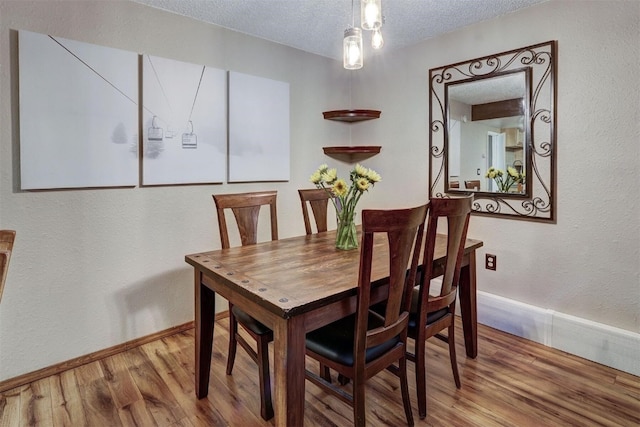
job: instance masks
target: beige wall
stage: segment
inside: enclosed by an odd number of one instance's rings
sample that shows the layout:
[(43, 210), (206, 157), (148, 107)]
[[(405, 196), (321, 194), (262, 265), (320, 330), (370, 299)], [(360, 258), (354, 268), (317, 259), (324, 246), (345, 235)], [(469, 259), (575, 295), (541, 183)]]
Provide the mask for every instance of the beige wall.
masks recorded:
[[(321, 146), (348, 141), (349, 125), (323, 120), (322, 111), (349, 107), (349, 75), (342, 63), (128, 2), (0, 1), (0, 227), (18, 230), (7, 284), (0, 308), (0, 381), (193, 320), (192, 272), (184, 261), (184, 254), (220, 247), (212, 193), (278, 189), (280, 237), (305, 233), (296, 188), (310, 188), (309, 175), (325, 160)], [(17, 30), (27, 30), (107, 46), (231, 70), (291, 83), (291, 182), (280, 183), (232, 184), (145, 188), (31, 192), (19, 192), (17, 56)]]
[[(321, 146), (346, 143), (382, 145), (382, 152), (364, 163), (380, 172), (384, 180), (360, 202), (363, 208), (421, 204), (427, 196), (428, 169), (427, 78), (429, 68), (553, 39), (559, 42), (558, 121), (558, 222), (554, 225), (474, 216), (469, 234), (486, 242), (479, 255), (489, 252), (498, 255), (498, 271), (478, 270), (480, 290), (634, 332), (640, 332), (640, 138), (639, 80), (640, 56), (640, 2), (552, 1), (395, 52), (386, 52), (368, 60), (363, 70), (353, 73), (342, 70), (341, 63), (127, 2), (0, 2), (0, 227), (19, 231), (0, 311), (0, 381), (193, 320), (192, 276), (183, 255), (219, 246), (211, 193), (273, 188), (278, 190), (281, 237), (303, 233), (296, 188), (308, 187), (308, 177), (320, 162), (330, 162), (346, 172), (347, 166), (322, 155)], [(291, 83), (291, 182), (280, 183), (36, 192), (19, 192), (18, 151), (17, 30), (27, 30), (282, 80)], [(321, 111), (348, 107), (382, 109), (381, 119), (350, 125), (322, 120)]]
[[(391, 203), (412, 203), (421, 199), (420, 192), (397, 192), (392, 189), (406, 186), (409, 179), (426, 189), (428, 179), (426, 163), (428, 143), (428, 69), (551, 40), (558, 40), (557, 183), (557, 221), (556, 225), (473, 216), (469, 234), (485, 242), (479, 254), (483, 265), (478, 269), (478, 285), (480, 290), (539, 307), (560, 312), (640, 334), (640, 112), (640, 1), (588, 1), (554, 0), (521, 11), (469, 27), (397, 52), (381, 55), (368, 63), (361, 79), (354, 80), (354, 99), (360, 106), (375, 103), (383, 109), (383, 119), (353, 136), (359, 142), (373, 137), (384, 145), (384, 151), (375, 159), (386, 179), (374, 196)], [(496, 254), (498, 268), (495, 272), (484, 269), (484, 253)], [(395, 170), (400, 164), (404, 173), (390, 173), (390, 157)]]

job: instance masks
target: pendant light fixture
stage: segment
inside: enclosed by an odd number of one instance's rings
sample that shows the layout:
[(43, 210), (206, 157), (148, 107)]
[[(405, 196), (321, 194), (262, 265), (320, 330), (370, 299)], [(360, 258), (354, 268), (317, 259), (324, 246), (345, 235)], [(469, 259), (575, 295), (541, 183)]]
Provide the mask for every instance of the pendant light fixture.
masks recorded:
[(357, 28), (349, 28), (345, 30), (343, 47), (344, 53), (343, 64), (345, 69), (352, 70), (363, 68), (363, 51), (362, 34), (361, 29), (356, 27)]
[(372, 37), (372, 45), (373, 49), (381, 49), (384, 44), (384, 40), (382, 36), (381, 30), (380, 28), (376, 28), (373, 32)]
[(379, 29), (382, 25), (382, 19), (381, 0), (361, 0), (361, 25), (362, 29), (367, 30), (372, 30)]
[(360, 28), (355, 27), (354, 22), (353, 0), (352, 1), (351, 9), (352, 15), (352, 23), (351, 27), (347, 28), (344, 33), (343, 48), (343, 65), (345, 69), (352, 70), (356, 70), (363, 67), (363, 51), (362, 32)]
[(384, 16), (382, 15), (381, 0), (361, 0), (361, 26), (363, 30), (372, 30), (371, 45), (373, 49), (380, 49), (384, 45), (384, 41), (381, 30), (384, 20)]

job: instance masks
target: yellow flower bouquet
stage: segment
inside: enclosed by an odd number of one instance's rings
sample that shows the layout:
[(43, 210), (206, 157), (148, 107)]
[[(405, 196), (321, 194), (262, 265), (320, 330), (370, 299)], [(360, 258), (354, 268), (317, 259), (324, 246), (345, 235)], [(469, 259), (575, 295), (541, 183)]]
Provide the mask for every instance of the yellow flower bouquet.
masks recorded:
[(349, 173), (350, 185), (343, 179), (339, 178), (335, 168), (330, 168), (324, 163), (311, 175), (310, 180), (317, 188), (323, 189), (331, 194), (331, 200), (336, 210), (338, 225), (336, 239), (336, 248), (345, 250), (357, 248), (358, 244), (356, 229), (354, 219), (356, 206), (363, 193), (376, 183), (381, 181), (381, 176), (373, 170), (357, 164), (353, 170)]
[(515, 184), (522, 183), (524, 182), (525, 176), (524, 172), (520, 173), (513, 167), (507, 167), (507, 171), (506, 173), (500, 169), (492, 167), (494, 166), (490, 167), (485, 175), (486, 178), (494, 179), (498, 187), (498, 191), (503, 193), (509, 192), (510, 188)]

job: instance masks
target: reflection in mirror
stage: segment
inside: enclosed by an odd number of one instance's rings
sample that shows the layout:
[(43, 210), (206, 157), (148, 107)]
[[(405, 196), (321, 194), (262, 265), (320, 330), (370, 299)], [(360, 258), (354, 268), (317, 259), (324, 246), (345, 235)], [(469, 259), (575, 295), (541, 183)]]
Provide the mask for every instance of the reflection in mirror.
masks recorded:
[(456, 190), (455, 183), (465, 182), (465, 190), (522, 195), (526, 193), (526, 167), (526, 119), (528, 100), (528, 68), (520, 71), (505, 73), (488, 78), (471, 79), (446, 85), (446, 100), (448, 107), (448, 190)]
[(449, 192), (475, 192), (473, 213), (519, 219), (555, 222), (555, 131), (557, 41), (552, 41), (437, 68), (430, 69), (430, 117), (430, 158), (429, 197), (446, 197)]

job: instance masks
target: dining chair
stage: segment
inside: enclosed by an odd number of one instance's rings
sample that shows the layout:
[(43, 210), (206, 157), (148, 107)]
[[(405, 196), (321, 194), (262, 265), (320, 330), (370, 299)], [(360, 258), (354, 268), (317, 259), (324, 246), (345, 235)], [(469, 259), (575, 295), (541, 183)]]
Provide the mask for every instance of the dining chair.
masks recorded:
[(306, 234), (309, 235), (313, 234), (309, 213), (308, 204), (311, 208), (315, 222), (317, 232), (323, 232), (327, 231), (327, 221), (328, 205), (331, 195), (326, 189), (299, 189), (298, 191), (301, 202), (302, 209), (305, 226)]
[[(298, 189), (301, 202), (306, 233), (308, 235), (314, 234), (313, 233), (307, 205), (311, 206), (316, 226), (317, 232), (325, 232), (328, 228), (327, 224), (328, 204), (332, 196), (326, 189)], [(330, 380), (330, 375), (328, 369), (321, 364), (320, 371), (323, 379)], [(348, 384), (349, 380), (340, 374), (338, 381), (343, 385)]]
[(449, 188), (460, 188), (460, 186), (459, 181), (449, 181)]
[[(431, 198), (426, 228), (425, 242), (418, 286), (414, 287), (408, 327), (408, 336), (415, 340), (415, 353), (408, 353), (407, 358), (415, 363), (416, 382), (419, 417), (423, 420), (426, 416), (426, 372), (425, 343), (428, 338), (435, 336), (448, 344), (450, 360), (456, 387), (461, 388), (456, 358), (454, 329), (457, 286), (459, 281), (465, 242), (473, 199), (473, 195), (462, 197), (440, 198)], [(443, 265), (434, 267), (433, 263), (439, 218), (446, 218), (447, 233), (446, 259)], [(431, 279), (437, 272), (441, 273), (441, 287), (439, 293), (435, 296), (430, 295)], [(449, 330), (446, 336), (440, 333), (445, 329)]]
[(464, 181), (465, 187), (465, 189), (480, 190), (480, 180), (466, 180)]
[[(261, 404), (261, 417), (265, 420), (271, 419), (274, 414), (271, 393), (268, 352), (268, 345), (273, 339), (273, 331), (233, 304), (229, 303), (229, 323), (230, 335), (226, 374), (231, 375), (234, 364), (237, 346), (238, 343), (245, 350), (258, 366)], [(222, 248), (226, 249), (230, 247), (228, 230), (224, 211), (229, 208), (233, 213), (237, 224), (242, 246), (257, 244), (258, 237), (258, 220), (261, 206), (270, 206), (271, 240), (278, 240), (276, 198), (277, 200), (277, 191), (267, 191), (245, 193), (213, 195), (217, 213)], [(256, 350), (251, 346), (238, 331), (238, 323), (256, 342)]]
[(16, 232), (13, 230), (0, 230), (0, 301), (1, 301), (4, 288), (8, 271), (9, 263), (15, 239)]
[[(413, 420), (408, 387), (406, 363), (406, 344), (412, 286), (406, 285), (415, 283), (427, 209), (427, 204), (415, 208), (392, 210), (362, 210), (362, 240), (359, 269), (357, 300), (355, 313), (311, 332), (306, 335), (306, 355), (328, 368), (332, 369), (352, 381), (352, 394), (306, 369), (304, 378), (353, 407), (355, 426), (364, 426), (366, 417), (365, 408), (365, 381), (386, 368), (400, 378), (401, 391), (407, 423), (412, 426)], [(374, 250), (374, 235), (382, 235), (378, 241), (389, 246), (389, 266), (388, 295), (386, 299), (386, 310), (379, 314), (370, 311), (373, 287), (371, 281), (372, 262)]]

